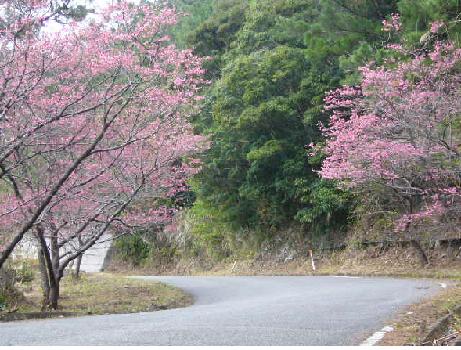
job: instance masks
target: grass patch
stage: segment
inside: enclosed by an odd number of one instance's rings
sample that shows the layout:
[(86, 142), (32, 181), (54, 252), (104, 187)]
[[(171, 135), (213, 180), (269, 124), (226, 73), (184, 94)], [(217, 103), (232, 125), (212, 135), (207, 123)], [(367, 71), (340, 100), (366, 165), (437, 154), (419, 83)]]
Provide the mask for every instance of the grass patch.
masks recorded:
[(262, 258), (248, 259), (230, 258), (215, 262), (205, 261), (192, 258), (179, 260), (170, 265), (132, 266), (128, 264), (115, 263), (110, 267), (111, 271), (123, 274), (168, 275), (294, 275), (341, 275), (374, 276), (409, 278), (422, 278), (447, 279), (461, 281), (461, 256), (455, 259), (441, 258), (434, 254), (430, 257), (431, 264), (425, 267), (421, 267), (418, 259), (413, 251), (407, 248), (394, 248), (383, 251), (378, 248), (359, 250), (348, 250), (332, 253), (315, 254), (317, 270), (313, 271), (310, 259), (306, 251), (304, 256), (299, 256), (293, 259), (282, 261), (273, 256)]
[(130, 279), (125, 277), (105, 273), (85, 274), (77, 280), (67, 275), (62, 282), (60, 304), (58, 312), (46, 313), (41, 312), (41, 291), (38, 279), (18, 287), (24, 297), (15, 305), (13, 310), (6, 310), (0, 314), (0, 320), (13, 320), (29, 318), (35, 318), (106, 314), (127, 313), (162, 310), (187, 306), (192, 303), (192, 298), (179, 289), (159, 282)]

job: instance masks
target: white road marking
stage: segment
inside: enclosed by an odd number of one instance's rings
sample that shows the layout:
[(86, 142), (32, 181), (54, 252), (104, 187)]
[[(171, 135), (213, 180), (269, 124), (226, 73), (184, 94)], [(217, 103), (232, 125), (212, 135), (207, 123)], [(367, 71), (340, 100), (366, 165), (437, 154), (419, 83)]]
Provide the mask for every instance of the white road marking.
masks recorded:
[(385, 326), (383, 329), (377, 332), (376, 332), (370, 337), (362, 343), (361, 342), (360, 346), (372, 346), (376, 345), (379, 341), (383, 339), (386, 333), (392, 332), (395, 329), (391, 326)]

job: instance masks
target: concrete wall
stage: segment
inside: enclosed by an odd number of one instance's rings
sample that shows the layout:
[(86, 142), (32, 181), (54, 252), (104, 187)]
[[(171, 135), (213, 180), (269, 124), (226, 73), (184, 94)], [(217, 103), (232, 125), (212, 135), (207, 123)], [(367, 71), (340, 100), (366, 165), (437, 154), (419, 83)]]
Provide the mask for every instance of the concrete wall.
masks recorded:
[[(98, 272), (103, 270), (104, 266), (104, 261), (108, 251), (112, 243), (112, 236), (109, 234), (105, 234), (100, 239), (100, 240), (83, 255), (81, 267), (81, 271), (88, 272)], [(31, 235), (29, 235), (24, 237), (24, 238), (14, 251), (12, 255), (14, 259), (37, 259), (38, 249), (36, 239)]]

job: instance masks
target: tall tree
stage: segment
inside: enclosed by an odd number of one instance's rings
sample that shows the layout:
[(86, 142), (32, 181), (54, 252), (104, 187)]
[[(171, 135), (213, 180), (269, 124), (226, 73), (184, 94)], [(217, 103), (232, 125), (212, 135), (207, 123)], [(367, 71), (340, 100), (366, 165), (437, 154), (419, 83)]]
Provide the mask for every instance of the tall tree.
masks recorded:
[[(324, 162), (321, 174), (324, 178), (338, 180), (340, 184), (361, 193), (380, 188), (385, 209), (397, 215), (395, 229), (397, 233), (405, 233), (410, 240), (417, 241), (419, 233), (426, 232), (433, 222), (445, 232), (456, 231), (459, 226), (459, 215), (461, 211), (460, 140), (459, 126), (461, 107), (460, 73), (461, 53), (451, 42), (441, 41), (437, 39), (446, 26), (443, 22), (434, 22), (430, 29), (430, 34), (434, 39), (434, 44), (425, 51), (408, 51), (398, 43), (387, 46), (397, 51), (398, 61), (391, 59), (382, 67), (365, 67), (361, 69), (363, 76), (360, 87), (345, 87), (331, 93), (326, 97), (326, 107), (332, 114), (329, 126), (323, 130), (328, 142), (325, 150), (328, 156)], [(390, 22), (385, 22), (385, 31), (398, 31), (402, 28), (395, 14)], [(428, 262), (423, 254), (423, 262)]]
[[(263, 228), (278, 228), (296, 222), (303, 222), (310, 231), (325, 232), (330, 228), (337, 228), (344, 224), (350, 199), (347, 194), (337, 190), (330, 184), (319, 179), (315, 171), (320, 167), (319, 159), (308, 159), (303, 147), (310, 142), (319, 142), (322, 138), (318, 128), (318, 121), (326, 121), (326, 116), (322, 109), (322, 100), (325, 92), (339, 85), (361, 61), (345, 63), (352, 54), (368, 56), (372, 53), (360, 48), (367, 41), (371, 45), (385, 37), (380, 26), (382, 19), (396, 9), (396, 2), (380, 1), (363, 1), (352, 6), (346, 1), (285, 0), (271, 1), (239, 1), (224, 2), (232, 11), (214, 12), (191, 37), (191, 44), (202, 54), (211, 54), (218, 58), (213, 61), (212, 71), (215, 82), (207, 97), (208, 107), (198, 116), (196, 124), (210, 136), (214, 143), (204, 160), (204, 171), (196, 178), (194, 187), (199, 199), (193, 211), (200, 213), (215, 212), (213, 220), (231, 223), (238, 227)], [(220, 208), (219, 214), (210, 208)], [(215, 1), (216, 10), (221, 2)]]
[[(50, 255), (43, 244), (50, 279), (58, 283), (66, 266), (90, 247), (114, 224), (124, 222), (120, 217), (132, 207), (129, 218), (148, 222), (157, 217), (154, 206), (151, 212), (136, 216), (145, 200), (172, 196), (177, 189), (183, 190), (185, 178), (193, 172), (195, 167), (187, 165), (184, 158), (201, 148), (204, 139), (194, 134), (188, 119), (198, 99), (197, 94), (203, 82), (202, 60), (187, 50), (179, 50), (170, 44), (165, 32), (177, 21), (175, 11), (148, 5), (133, 6), (124, 1), (107, 8), (100, 21), (90, 24), (70, 24), (60, 33), (36, 33), (32, 24), (42, 21), (47, 2), (37, 3), (29, 18), (20, 17), (0, 37), (2, 50), (0, 106), (2, 113), (0, 121), (1, 136), (0, 153), (1, 208), (0, 212), (1, 230), (0, 268), (25, 234), (34, 229), (44, 245), (47, 236), (55, 246)], [(82, 238), (83, 244), (64, 254), (58, 249), (78, 237)], [(14, 233), (12, 237), (5, 235), (9, 231)], [(56, 307), (56, 296), (51, 303)]]

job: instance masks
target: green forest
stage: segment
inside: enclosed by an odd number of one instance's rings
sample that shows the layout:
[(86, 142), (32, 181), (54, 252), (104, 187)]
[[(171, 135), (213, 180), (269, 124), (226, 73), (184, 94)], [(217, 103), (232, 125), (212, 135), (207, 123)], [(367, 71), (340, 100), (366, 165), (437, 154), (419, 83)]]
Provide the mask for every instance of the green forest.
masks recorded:
[[(324, 145), (325, 139), (320, 126), (328, 124), (331, 113), (324, 108), (324, 98), (328, 92), (345, 85), (354, 86), (360, 83), (360, 68), (371, 62), (376, 66), (387, 66), (389, 57), (406, 60), (390, 52), (385, 45), (396, 40), (412, 51), (428, 49), (425, 39), (433, 22), (442, 21), (448, 25), (444, 35), (459, 44), (461, 3), (457, 0), (254, 0), (173, 0), (172, 5), (185, 15), (172, 34), (177, 45), (183, 48), (192, 48), (196, 54), (209, 58), (205, 63), (209, 85), (204, 92), (205, 99), (201, 112), (192, 117), (195, 131), (210, 138), (213, 146), (202, 156), (203, 168), (189, 183), (189, 191), (180, 203), (186, 208), (178, 223), (187, 229), (191, 254), (204, 254), (210, 258), (217, 259), (242, 254), (256, 254), (262, 246), (280, 240), (292, 240), (308, 247), (328, 246), (345, 239), (351, 231), (367, 231), (369, 239), (381, 239), (391, 231), (389, 224), (400, 208), (394, 205), (389, 208), (389, 194), (376, 186), (359, 192), (338, 187), (337, 182), (321, 178), (319, 174), (325, 153), (309, 154), (310, 145)], [(390, 18), (399, 13), (402, 27), (397, 36), (383, 29), (383, 21)], [(124, 252), (133, 244), (143, 244), (137, 237), (125, 238)], [(390, 215), (376, 215), (370, 222), (369, 214), (390, 209)], [(379, 232), (375, 238), (370, 231)]]

